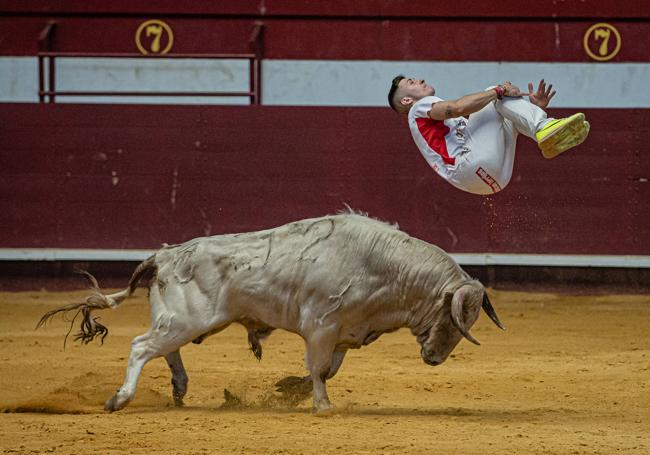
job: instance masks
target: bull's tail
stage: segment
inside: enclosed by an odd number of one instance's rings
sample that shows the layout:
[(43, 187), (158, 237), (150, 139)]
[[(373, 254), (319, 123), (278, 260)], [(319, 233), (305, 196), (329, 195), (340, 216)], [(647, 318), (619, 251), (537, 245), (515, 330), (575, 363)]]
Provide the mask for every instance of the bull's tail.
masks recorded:
[(91, 284), (93, 292), (82, 302), (69, 304), (48, 312), (40, 319), (36, 327), (37, 329), (44, 325), (58, 313), (62, 313), (65, 317), (73, 313), (69, 330), (64, 339), (64, 346), (78, 316), (82, 315), (80, 331), (75, 334), (74, 341), (80, 340), (84, 345), (89, 343), (99, 336), (102, 343), (108, 334), (108, 329), (98, 322), (98, 317), (93, 318), (91, 314), (93, 310), (99, 310), (109, 308), (115, 309), (128, 297), (134, 293), (140, 281), (144, 278), (154, 277), (156, 271), (155, 256), (151, 256), (136, 267), (129, 281), (127, 288), (112, 294), (103, 294), (95, 277), (86, 271), (81, 272)]

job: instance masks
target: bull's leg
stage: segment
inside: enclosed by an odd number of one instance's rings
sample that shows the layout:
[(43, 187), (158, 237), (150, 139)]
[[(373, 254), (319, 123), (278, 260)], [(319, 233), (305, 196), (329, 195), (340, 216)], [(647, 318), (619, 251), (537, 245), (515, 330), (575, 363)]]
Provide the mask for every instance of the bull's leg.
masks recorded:
[(124, 383), (110, 399), (105, 403), (105, 410), (112, 412), (124, 408), (134, 397), (138, 379), (144, 365), (153, 358), (160, 355), (157, 348), (158, 343), (152, 342), (156, 337), (150, 332), (133, 339)]
[(336, 351), (333, 353), (331, 366), (326, 378), (328, 380), (334, 377), (337, 373), (341, 366), (347, 351), (343, 350), (344, 351)]
[(331, 413), (332, 407), (327, 392), (325, 383), (331, 368), (333, 360), (335, 334), (323, 331), (319, 331), (310, 338), (307, 342), (307, 367), (313, 382), (313, 409), (314, 413), (323, 415)]
[(176, 406), (183, 406), (183, 398), (187, 391), (188, 378), (180, 355), (180, 351), (176, 350), (164, 356), (169, 366), (172, 374), (173, 397)]
[[(276, 383), (276, 391), (286, 395), (295, 396), (296, 398), (300, 397), (304, 400), (313, 391), (313, 383), (311, 375), (301, 377), (295, 376), (289, 376), (282, 379)], [(334, 377), (338, 371), (342, 363), (347, 351), (336, 351), (333, 353), (331, 366), (326, 378), (328, 380)]]
[[(186, 325), (177, 321), (182, 320), (182, 316), (171, 304), (167, 304), (162, 297), (158, 284), (154, 282), (150, 288), (149, 300), (151, 305), (152, 327), (145, 335), (139, 336), (133, 340), (124, 382), (112, 398), (106, 402), (105, 409), (112, 412), (123, 408), (134, 398), (139, 376), (145, 364), (151, 359), (173, 353), (200, 334), (189, 331)], [(185, 297), (181, 294), (173, 297), (179, 300)], [(167, 287), (166, 295), (175, 289)]]
[[(145, 364), (151, 359), (162, 356), (166, 357), (171, 353), (172, 360), (178, 360), (179, 370), (178, 383), (179, 389), (176, 388), (176, 383), (173, 379), (174, 392), (186, 389), (187, 379), (180, 357), (179, 348), (196, 337), (196, 333), (184, 330), (179, 325), (170, 331), (175, 335), (170, 338), (167, 329), (163, 332), (153, 330), (144, 335), (134, 338), (123, 385), (118, 389), (114, 396), (106, 402), (104, 409), (112, 412), (123, 408), (134, 398), (139, 376)], [(170, 363), (173, 373), (177, 374), (174, 368)]]

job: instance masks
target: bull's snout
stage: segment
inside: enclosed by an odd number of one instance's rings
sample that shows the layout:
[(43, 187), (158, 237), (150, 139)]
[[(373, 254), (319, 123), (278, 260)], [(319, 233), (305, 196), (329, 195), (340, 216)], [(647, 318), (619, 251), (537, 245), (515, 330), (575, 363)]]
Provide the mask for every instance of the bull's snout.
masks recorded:
[(427, 351), (423, 348), (421, 351), (421, 356), (424, 362), (429, 365), (431, 366), (435, 366), (439, 365), (444, 362), (444, 359), (434, 353), (431, 353)]

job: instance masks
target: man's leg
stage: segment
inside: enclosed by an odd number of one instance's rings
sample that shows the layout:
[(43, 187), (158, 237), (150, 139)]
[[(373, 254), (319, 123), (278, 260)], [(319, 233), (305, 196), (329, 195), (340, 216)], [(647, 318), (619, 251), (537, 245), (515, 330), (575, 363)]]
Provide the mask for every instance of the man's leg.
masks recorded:
[(495, 106), (497, 111), (505, 118), (511, 121), (518, 131), (536, 141), (545, 158), (552, 158), (584, 142), (589, 132), (589, 123), (585, 121), (584, 114), (578, 113), (563, 119), (548, 119), (545, 112), (537, 106), (521, 98), (506, 98), (497, 102)]
[(459, 177), (467, 191), (477, 194), (489, 194), (498, 192), (509, 183), (514, 165), (517, 131), (512, 121), (506, 119), (496, 110), (494, 103), (490, 103), (478, 112), (471, 114), (468, 121), (469, 147), (471, 151), (467, 154), (466, 161), (459, 170)]
[(542, 129), (546, 123), (552, 120), (547, 118), (547, 114), (544, 110), (522, 98), (505, 98), (495, 103), (495, 108), (497, 112), (507, 119), (511, 121), (517, 131), (518, 132), (536, 141), (536, 133)]

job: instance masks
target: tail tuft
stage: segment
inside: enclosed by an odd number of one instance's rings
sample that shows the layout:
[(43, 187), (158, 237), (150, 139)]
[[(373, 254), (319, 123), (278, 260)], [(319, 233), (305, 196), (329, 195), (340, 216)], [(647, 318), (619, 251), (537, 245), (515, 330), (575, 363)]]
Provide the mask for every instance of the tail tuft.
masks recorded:
[[(96, 309), (101, 309), (110, 308), (110, 304), (104, 295), (99, 292), (96, 279), (92, 275), (87, 272), (82, 272), (94, 286), (93, 293), (86, 298), (84, 302), (70, 304), (47, 312), (38, 322), (36, 328), (37, 329), (43, 326), (56, 315), (62, 313), (64, 320), (70, 320), (70, 327), (64, 338), (64, 350), (66, 346), (67, 339), (73, 328), (76, 320), (81, 313), (82, 319), (80, 327), (80, 331), (75, 334), (74, 341), (80, 341), (84, 344), (88, 344), (97, 337), (101, 337), (100, 339), (102, 343), (108, 334), (108, 328), (96, 321), (100, 318), (93, 318), (90, 313)], [(69, 317), (73, 312), (74, 314), (71, 318)]]
[(67, 339), (73, 328), (75, 322), (81, 313), (82, 317), (79, 331), (74, 336), (74, 341), (79, 341), (83, 344), (88, 344), (98, 337), (102, 343), (108, 334), (107, 327), (98, 322), (98, 317), (92, 318), (91, 311), (112, 308), (117, 308), (119, 304), (133, 293), (141, 280), (146, 277), (154, 277), (156, 273), (155, 257), (151, 256), (140, 264), (133, 273), (126, 289), (112, 294), (103, 294), (95, 277), (87, 271), (77, 271), (89, 281), (92, 288), (91, 292), (83, 302), (69, 304), (47, 312), (37, 323), (36, 329), (43, 326), (56, 315), (61, 313), (65, 321), (70, 321), (70, 327), (64, 338), (64, 350), (66, 345)]

